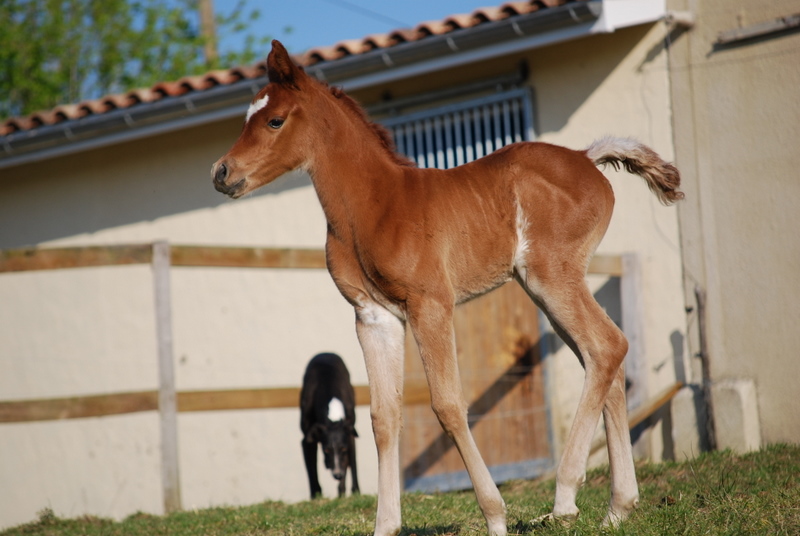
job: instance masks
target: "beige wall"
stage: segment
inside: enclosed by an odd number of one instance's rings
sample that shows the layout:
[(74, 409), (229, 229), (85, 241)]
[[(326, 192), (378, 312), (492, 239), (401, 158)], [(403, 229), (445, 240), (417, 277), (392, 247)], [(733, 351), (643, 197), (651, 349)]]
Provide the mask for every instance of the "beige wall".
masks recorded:
[[(226, 201), (210, 187), (209, 165), (228, 148), (241, 127), (238, 119), (0, 172), (0, 249), (36, 245), (75, 245), (144, 242), (160, 239), (186, 244), (322, 247), (325, 221), (306, 177), (297, 174), (255, 196), (234, 202)], [(308, 359), (319, 351), (333, 350), (344, 356), (356, 384), (367, 384), (353, 327), (353, 314), (323, 271), (176, 268), (171, 271), (177, 384), (179, 389), (297, 386)], [(150, 271), (144, 266), (1, 275), (0, 284), (0, 400), (152, 389), (158, 384)], [(60, 515), (98, 514), (120, 517), (138, 510), (160, 512), (157, 417), (154, 413), (100, 419), (0, 426), (0, 481), (30, 481), (30, 491), (0, 505), (0, 527), (31, 519), (37, 510), (49, 505)], [(535, 96), (536, 128), (543, 140), (579, 148), (604, 134), (635, 136), (669, 159), (673, 156), (666, 56), (658, 49), (665, 29), (656, 25), (632, 28), (527, 53)], [(302, 500), (307, 494), (296, 410), (180, 414), (180, 465), (184, 507), (252, 503), (265, 499)], [(652, 395), (675, 380), (674, 358), (683, 359), (682, 345), (673, 343), (685, 328), (676, 209), (661, 207), (640, 179), (608, 171), (617, 196), (617, 209), (600, 253), (638, 253), (642, 264), (647, 389)], [(557, 451), (565, 438), (579, 394), (582, 371), (569, 351), (560, 350), (552, 359), (550, 369)], [(359, 447), (362, 491), (375, 492), (375, 457), (367, 409), (358, 411)], [(478, 77), (513, 68), (521, 55), (470, 70)], [(664, 449), (658, 427), (645, 454), (658, 459)], [(429, 91), (449, 77), (420, 79), (419, 91)], [(36, 464), (39, 456), (57, 457), (61, 463)], [(605, 282), (594, 278), (590, 284), (597, 289)], [(467, 77), (462, 69), (449, 80)], [(322, 482), (329, 496), (334, 484)]]
[[(209, 176), (210, 165), (232, 143), (240, 127), (240, 119), (181, 132), (179, 137), (163, 136), (9, 170), (0, 178), (0, 249), (34, 245), (83, 245), (137, 243), (163, 239), (182, 244), (323, 247), (326, 224), (307, 176), (290, 176), (258, 195), (233, 203), (214, 191)], [(335, 351), (344, 357), (356, 385), (368, 383), (355, 333), (353, 313), (324, 270), (251, 270), (175, 268), (171, 271), (176, 388), (180, 390), (300, 386), (306, 362), (319, 351)], [(0, 400), (14, 400), (151, 390), (158, 386), (152, 275), (148, 265), (0, 274)], [(0, 482), (24, 482), (22, 492), (0, 501), (0, 527), (27, 521), (47, 505), (60, 515), (94, 514), (121, 517), (137, 511), (161, 512), (158, 418), (156, 412), (126, 416), (0, 426)], [(299, 410), (198, 412), (179, 415), (180, 468), (184, 507), (255, 503), (266, 499), (301, 500), (309, 494), (300, 446)], [(375, 493), (377, 465), (367, 407), (357, 410), (358, 447), (363, 491)], [(323, 491), (335, 496), (335, 481), (321, 470)], [(11, 180), (18, 173), (26, 180)]]
[[(700, 284), (708, 293), (708, 338), (712, 379), (717, 384), (736, 379), (755, 383), (762, 444), (784, 441), (800, 442), (800, 418), (793, 408), (797, 395), (796, 378), (800, 377), (800, 360), (796, 359), (800, 336), (795, 324), (800, 315), (800, 277), (800, 242), (796, 236), (800, 225), (800, 74), (800, 33), (794, 32), (773, 35), (725, 47), (714, 46), (718, 33), (798, 13), (796, 0), (757, 2), (741, 0), (669, 1), (671, 9), (690, 9), (698, 21), (692, 30), (675, 38), (670, 54), (677, 163), (683, 171), (687, 200), (679, 208), (684, 256), (687, 304), (694, 304), (693, 288)], [(690, 317), (691, 349), (698, 352), (697, 319)], [(729, 405), (716, 407), (716, 419), (722, 423), (728, 420)], [(695, 377), (699, 377), (699, 365), (694, 362)]]

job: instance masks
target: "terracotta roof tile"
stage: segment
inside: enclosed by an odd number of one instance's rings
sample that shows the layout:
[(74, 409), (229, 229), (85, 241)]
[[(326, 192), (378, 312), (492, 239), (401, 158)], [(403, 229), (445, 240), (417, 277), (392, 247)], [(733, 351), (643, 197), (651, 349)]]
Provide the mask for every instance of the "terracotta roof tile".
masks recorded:
[(425, 36), (435, 35), (439, 35), (453, 31), (453, 28), (444, 21), (427, 21), (416, 26), (416, 31)]
[(67, 120), (73, 118), (78, 117), (80, 112), (79, 106), (76, 104), (68, 104), (64, 105), (60, 105), (53, 110), (57, 116), (56, 122)]
[[(10, 118), (0, 123), (0, 136), (92, 115), (102, 114), (115, 109), (122, 109), (167, 98), (209, 89), (216, 86), (232, 84), (244, 79), (255, 79), (265, 75), (266, 70), (263, 60), (255, 65), (234, 67), (230, 69), (212, 71), (202, 75), (184, 77), (176, 81), (163, 81), (149, 88), (142, 88), (79, 103), (61, 105), (51, 110), (40, 111), (25, 117)], [(342, 41), (331, 46), (314, 47), (294, 58), (302, 65), (308, 66), (366, 53), (378, 49), (383, 49), (474, 26), (573, 2), (586, 0), (531, 0), (508, 2), (495, 6), (481, 8), (467, 14), (454, 14), (442, 20), (422, 22), (413, 28), (401, 28), (386, 33), (369, 35), (363, 38)]]
[(84, 101), (78, 104), (80, 112), (84, 115), (97, 114), (103, 113), (109, 111), (109, 107), (103, 99), (92, 100)]
[(509, 17), (508, 11), (504, 10), (501, 5), (496, 7), (488, 7), (480, 9), (475, 11), (475, 15), (481, 17), (483, 21), (487, 22), (492, 21), (501, 20)]
[(184, 77), (178, 81), (189, 91), (209, 89), (214, 86), (218, 85), (214, 78), (210, 76), (206, 72), (206, 74)]
[(31, 115), (26, 117), (21, 117), (9, 119), (4, 125), (5, 126), (6, 124), (11, 131), (11, 133), (19, 131), (22, 131), (34, 128), (34, 124)]
[(127, 94), (118, 94), (116, 95), (111, 95), (107, 96), (102, 99), (104, 104), (110, 109), (119, 108), (126, 108), (134, 104), (130, 99)]
[(218, 81), (218, 85), (228, 85), (246, 79), (255, 79), (265, 75), (266, 71), (266, 67), (263, 63), (258, 65), (246, 66), (241, 66), (230, 69), (227, 73), (213, 76)]
[(530, 13), (538, 10), (539, 6), (535, 3), (521, 1), (519, 2), (509, 2), (502, 5), (501, 8), (508, 16)]
[(155, 88), (144, 88), (140, 89), (136, 89), (131, 91), (127, 94), (132, 101), (136, 103), (147, 103), (159, 100), (163, 97), (163, 94), (155, 90)]
[(456, 14), (458, 15), (453, 15), (444, 20), (444, 23), (448, 25), (452, 30), (458, 29), (469, 28), (479, 23), (478, 19), (477, 19), (471, 14)]
[(419, 37), (416, 31), (411, 29), (397, 29), (392, 31), (389, 35), (399, 44), (400, 43), (412, 41), (416, 40)]
[(371, 49), (366, 43), (364, 39), (351, 39), (339, 43), (334, 47), (343, 54), (341, 55), (355, 55), (367, 52)]
[(370, 50), (389, 47), (398, 44), (399, 42), (393, 34), (374, 34), (364, 38), (364, 44)]

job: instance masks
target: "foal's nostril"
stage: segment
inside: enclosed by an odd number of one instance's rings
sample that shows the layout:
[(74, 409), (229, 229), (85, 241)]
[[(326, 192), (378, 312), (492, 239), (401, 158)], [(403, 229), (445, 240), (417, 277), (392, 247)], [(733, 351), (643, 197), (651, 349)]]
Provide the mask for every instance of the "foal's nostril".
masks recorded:
[(223, 184), (228, 174), (228, 169), (225, 163), (220, 163), (215, 173), (214, 181), (218, 183)]

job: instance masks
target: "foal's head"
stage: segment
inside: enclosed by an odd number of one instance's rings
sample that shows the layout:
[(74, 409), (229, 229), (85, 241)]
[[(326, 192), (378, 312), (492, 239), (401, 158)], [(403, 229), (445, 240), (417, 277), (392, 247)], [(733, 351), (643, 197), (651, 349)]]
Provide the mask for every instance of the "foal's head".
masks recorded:
[[(233, 198), (238, 198), (272, 181), (284, 173), (300, 168), (311, 171), (314, 156), (325, 141), (337, 142), (337, 151), (327, 151), (327, 157), (341, 155), (342, 146), (355, 136), (361, 136), (363, 140), (373, 140), (378, 151), (398, 165), (414, 165), (411, 161), (394, 153), (394, 143), (385, 128), (370, 122), (362, 108), (342, 91), (315, 80), (294, 64), (285, 48), (277, 41), (272, 42), (273, 47), (267, 59), (267, 71), (269, 82), (253, 99), (247, 112), (242, 132), (232, 148), (212, 166), (211, 173), (215, 189)], [(332, 140), (336, 126), (341, 134)]]
[(277, 41), (273, 41), (273, 48), (267, 59), (267, 71), (269, 82), (253, 99), (248, 109), (241, 134), (231, 149), (212, 166), (211, 172), (215, 189), (233, 198), (238, 198), (272, 181), (282, 174), (292, 170), (305, 167), (310, 153), (306, 111), (302, 105), (305, 93), (314, 82), (301, 68), (296, 66), (283, 46)]

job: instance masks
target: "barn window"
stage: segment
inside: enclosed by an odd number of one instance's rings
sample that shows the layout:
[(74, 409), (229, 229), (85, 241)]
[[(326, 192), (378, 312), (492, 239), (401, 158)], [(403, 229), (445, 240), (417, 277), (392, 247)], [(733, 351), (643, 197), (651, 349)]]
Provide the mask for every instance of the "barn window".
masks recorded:
[(466, 163), (486, 155), (504, 146), (515, 142), (532, 140), (534, 136), (531, 101), (529, 92), (525, 87), (501, 92), (476, 99), (383, 119), (379, 121), (390, 130), (398, 151), (414, 160), (419, 167), (445, 169)]

